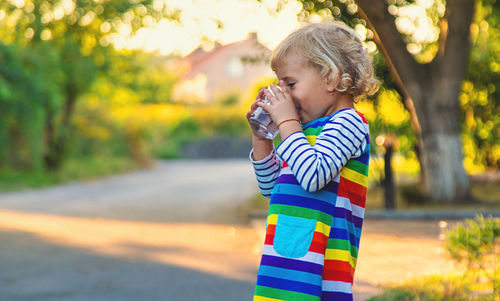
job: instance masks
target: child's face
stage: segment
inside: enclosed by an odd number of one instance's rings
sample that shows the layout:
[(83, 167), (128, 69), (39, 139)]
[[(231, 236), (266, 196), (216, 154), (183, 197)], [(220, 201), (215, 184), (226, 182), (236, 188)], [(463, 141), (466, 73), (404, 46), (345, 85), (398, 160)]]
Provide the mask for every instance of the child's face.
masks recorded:
[(303, 124), (308, 122), (334, 113), (338, 109), (335, 101), (337, 93), (333, 93), (335, 87), (328, 83), (325, 77), (322, 77), (319, 71), (311, 65), (306, 62), (303, 58), (297, 55), (291, 53), (286, 55), (284, 61), (277, 67), (275, 71), (279, 80), (283, 80), (289, 88), (290, 93), (300, 119)]

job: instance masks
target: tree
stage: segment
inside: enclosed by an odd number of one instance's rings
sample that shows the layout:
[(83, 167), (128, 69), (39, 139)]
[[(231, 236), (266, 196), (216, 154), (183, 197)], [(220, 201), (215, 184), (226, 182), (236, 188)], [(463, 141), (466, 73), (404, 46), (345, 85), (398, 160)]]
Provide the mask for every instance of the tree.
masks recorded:
[(29, 0), (25, 1), (4, 1), (0, 3), (0, 41), (7, 44), (13, 44), (40, 53), (44, 48), (49, 49), (58, 57), (58, 65), (52, 66), (54, 71), (63, 73), (57, 82), (62, 98), (47, 98), (42, 100), (45, 119), (44, 134), (46, 147), (44, 158), (46, 168), (51, 170), (59, 168), (66, 157), (68, 142), (72, 132), (71, 122), (76, 103), (80, 97), (88, 91), (100, 72), (105, 72), (107, 67), (106, 61), (112, 35), (122, 30), (133, 32), (146, 24), (154, 23), (156, 19), (169, 13), (163, 3), (149, 0), (86, 1), (64, 1)]
[(471, 44), (469, 39), (470, 27), (475, 9), (475, 0), (447, 0), (443, 16), (438, 19), (440, 31), (435, 53), (429, 51), (426, 59), (417, 59), (408, 50), (407, 46), (408, 37), (398, 31), (395, 17), (390, 11), (413, 1), (397, 0), (379, 0), (333, 1), (307, 1), (302, 1), (305, 8), (329, 9), (339, 16), (340, 7), (347, 7), (347, 11), (357, 12), (359, 5), (359, 14), (373, 34), (373, 39), (384, 58), (400, 94), (414, 104), (420, 127), (420, 136), (422, 144), (423, 171), (426, 175), (424, 185), (426, 193), (433, 201), (444, 202), (458, 202), (470, 200), (469, 178), (463, 166), (463, 156), (461, 134), (459, 96), (462, 83), (466, 75)]

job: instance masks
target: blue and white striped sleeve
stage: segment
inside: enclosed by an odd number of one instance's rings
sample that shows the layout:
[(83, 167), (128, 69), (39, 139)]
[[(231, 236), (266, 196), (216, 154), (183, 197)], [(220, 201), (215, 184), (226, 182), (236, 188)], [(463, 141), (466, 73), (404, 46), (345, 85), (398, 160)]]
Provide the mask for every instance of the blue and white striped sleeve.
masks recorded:
[(280, 144), (276, 150), (278, 156), (288, 164), (300, 185), (307, 191), (317, 191), (321, 189), (336, 177), (348, 160), (352, 157), (360, 156), (366, 146), (366, 129), (362, 119), (354, 112), (342, 112), (331, 119), (323, 128), (320, 134), (318, 135), (314, 146), (310, 145), (302, 131), (294, 133), (288, 137)]
[(280, 169), (280, 163), (278, 158), (274, 149), (271, 153), (263, 159), (258, 161), (253, 160), (253, 149), (250, 153), (249, 158), (253, 165), (257, 180), (259, 188), (263, 196), (270, 198), (273, 189), (277, 178), (278, 178)]

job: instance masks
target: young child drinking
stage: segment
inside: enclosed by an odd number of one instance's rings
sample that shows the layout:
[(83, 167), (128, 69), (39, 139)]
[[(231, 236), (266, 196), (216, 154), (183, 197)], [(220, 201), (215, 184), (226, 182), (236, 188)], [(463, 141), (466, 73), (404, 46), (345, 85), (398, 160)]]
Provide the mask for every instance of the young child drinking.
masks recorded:
[[(267, 112), (278, 127), (282, 142), (275, 150), (272, 141), (253, 131), (253, 148), (250, 154), (261, 193), (270, 199), (265, 241), (254, 296), (254, 301), (305, 300), (352, 300), (352, 287), (364, 214), (370, 148), (368, 124), (362, 114), (356, 111), (353, 106), (356, 97), (375, 92), (378, 82), (373, 76), (371, 63), (356, 33), (342, 23), (311, 24), (294, 32), (278, 45), (271, 55), (271, 67), (278, 77), (280, 89), (272, 84), (268, 89), (261, 90), (247, 115), (248, 120), (258, 106)], [(261, 102), (265, 96), (269, 103)]]

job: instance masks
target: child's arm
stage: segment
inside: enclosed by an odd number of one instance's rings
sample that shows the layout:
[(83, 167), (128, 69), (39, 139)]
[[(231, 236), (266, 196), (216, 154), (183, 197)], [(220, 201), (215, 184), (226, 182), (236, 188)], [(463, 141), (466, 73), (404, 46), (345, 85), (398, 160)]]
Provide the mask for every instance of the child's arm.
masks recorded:
[(315, 145), (311, 147), (302, 131), (295, 132), (289, 136), (280, 144), (276, 150), (277, 155), (282, 159), (287, 162), (296, 178), (302, 187), (308, 191), (317, 191), (321, 189), (336, 177), (346, 163), (350, 158), (360, 156), (366, 146), (366, 139), (367, 131), (364, 123), (360, 116), (351, 110), (339, 113), (326, 124), (321, 133), (317, 136)]
[(261, 160), (254, 160), (254, 149), (250, 154), (250, 159), (253, 165), (255, 173), (257, 178), (258, 186), (263, 196), (270, 197), (280, 170), (280, 163), (277, 157), (274, 149), (272, 149), (268, 156), (267, 156)]

